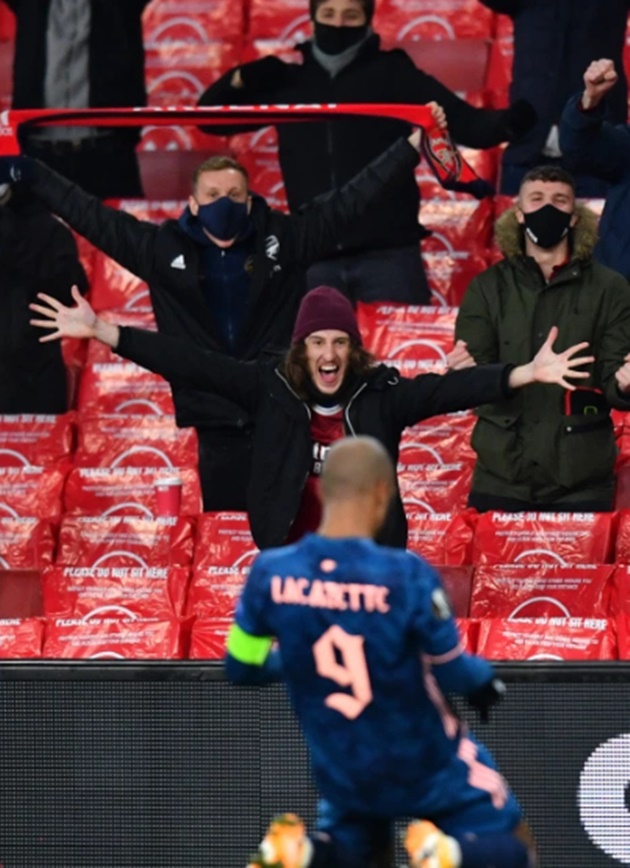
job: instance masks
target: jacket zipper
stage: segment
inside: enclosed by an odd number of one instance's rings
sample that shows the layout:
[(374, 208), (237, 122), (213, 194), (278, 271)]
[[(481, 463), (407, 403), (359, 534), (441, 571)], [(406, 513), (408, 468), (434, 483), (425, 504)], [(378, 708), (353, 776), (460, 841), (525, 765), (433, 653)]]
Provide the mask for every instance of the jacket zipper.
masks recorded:
[(357, 435), (355, 430), (350, 419), (349, 411), (353, 403), (360, 393), (367, 387), (367, 383), (363, 383), (360, 387), (352, 396), (348, 402), (344, 411), (344, 418), (346, 422), (347, 427), (353, 437), (356, 437)]
[[(274, 372), (285, 385), (290, 392), (300, 403), (304, 408), (306, 412), (310, 423), (312, 416), (310, 408), (297, 394), (290, 385), (284, 376), (275, 368)], [(306, 473), (303, 480), (300, 492), (303, 492), (310, 474), (310, 468)], [(287, 529), (287, 534), (289, 533), (297, 517), (297, 513), (290, 523)]]

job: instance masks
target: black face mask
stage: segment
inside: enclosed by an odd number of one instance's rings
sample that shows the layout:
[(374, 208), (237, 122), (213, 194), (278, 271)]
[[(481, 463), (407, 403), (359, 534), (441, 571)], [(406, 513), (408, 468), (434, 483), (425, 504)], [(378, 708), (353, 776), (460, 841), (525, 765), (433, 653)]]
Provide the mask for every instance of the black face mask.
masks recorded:
[(550, 204), (548, 204), (537, 210), (524, 215), (525, 233), (536, 245), (544, 249), (550, 249), (559, 244), (569, 231), (572, 214), (563, 211)]
[(319, 49), (327, 54), (334, 55), (340, 54), (346, 50), (364, 39), (368, 30), (368, 25), (360, 26), (333, 26), (315, 21), (314, 24), (314, 36), (315, 42)]

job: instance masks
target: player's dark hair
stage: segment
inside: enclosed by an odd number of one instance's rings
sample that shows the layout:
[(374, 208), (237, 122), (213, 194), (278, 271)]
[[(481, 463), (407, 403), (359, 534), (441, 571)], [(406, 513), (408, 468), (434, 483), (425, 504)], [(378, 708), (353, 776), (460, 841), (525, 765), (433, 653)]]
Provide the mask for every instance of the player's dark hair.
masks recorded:
[(543, 165), (529, 170), (524, 176), (519, 187), (522, 189), (525, 183), (533, 181), (554, 182), (559, 182), (568, 185), (572, 190), (575, 195), (575, 181), (571, 174), (559, 166)]
[[(299, 341), (291, 346), (282, 362), (281, 371), (292, 389), (302, 400), (307, 401), (312, 398), (307, 386), (310, 376), (306, 355), (306, 346), (304, 341)], [(375, 364), (375, 357), (362, 346), (351, 340), (348, 369), (356, 376), (363, 377), (371, 371)]]

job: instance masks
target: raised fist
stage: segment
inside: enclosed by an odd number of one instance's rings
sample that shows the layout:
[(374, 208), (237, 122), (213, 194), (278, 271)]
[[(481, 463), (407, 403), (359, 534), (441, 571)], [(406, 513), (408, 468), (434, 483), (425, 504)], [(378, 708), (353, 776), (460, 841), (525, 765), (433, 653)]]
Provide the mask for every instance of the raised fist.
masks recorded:
[(585, 88), (582, 100), (582, 105), (584, 109), (589, 110), (595, 108), (606, 94), (614, 87), (618, 80), (618, 75), (615, 69), (614, 62), (609, 59), (601, 59), (591, 63), (584, 74), (584, 82)]

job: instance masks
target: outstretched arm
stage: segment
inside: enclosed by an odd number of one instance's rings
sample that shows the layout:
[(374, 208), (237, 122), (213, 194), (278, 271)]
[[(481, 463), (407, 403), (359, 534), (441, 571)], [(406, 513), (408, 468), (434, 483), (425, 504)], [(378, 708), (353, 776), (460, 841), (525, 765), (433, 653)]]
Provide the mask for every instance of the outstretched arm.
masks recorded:
[(131, 328), (122, 328), (100, 319), (74, 285), (72, 292), (75, 307), (66, 306), (49, 295), (41, 293), (37, 295), (43, 304), (31, 304), (29, 308), (42, 318), (31, 320), (31, 325), (50, 331), (39, 340), (45, 342), (64, 338), (95, 339), (114, 349), (118, 354), (162, 376), (173, 384), (188, 386), (229, 397), (250, 411), (254, 412), (260, 392), (260, 366), (255, 363), (240, 362), (222, 354), (201, 348), (193, 343), (155, 332)]
[[(209, 86), (198, 99), (198, 106), (242, 106), (275, 104), (287, 101), (282, 98), (282, 90), (294, 80), (298, 66), (289, 64), (274, 56), (269, 56), (231, 69)], [(256, 124), (240, 124), (236, 123), (217, 126), (202, 126), (201, 131), (215, 135), (233, 135), (238, 133), (249, 132), (268, 126), (267, 122), (262, 121)]]
[(588, 378), (590, 373), (575, 369), (593, 362), (595, 357), (579, 355), (589, 344), (580, 343), (557, 355), (552, 349), (558, 335), (558, 329), (554, 327), (543, 345), (531, 362), (516, 367), (498, 364), (469, 367), (443, 375), (431, 374), (421, 375), (413, 379), (403, 379), (396, 390), (395, 407), (401, 429), (415, 424), (423, 419), (436, 415), (473, 408), (482, 404), (493, 403), (509, 397), (512, 391), (534, 383), (557, 384), (568, 390), (576, 389), (571, 380)]
[[(420, 131), (416, 131), (407, 140), (401, 139), (392, 146), (340, 189), (333, 191), (324, 199), (306, 208), (302, 214), (287, 217), (292, 234), (296, 260), (306, 265), (318, 261), (334, 251), (341, 235), (345, 232), (372, 207), (377, 206), (379, 198), (393, 185), (398, 183), (412, 172), (419, 159)], [(444, 113), (436, 103), (432, 108), (436, 122), (444, 122)]]

